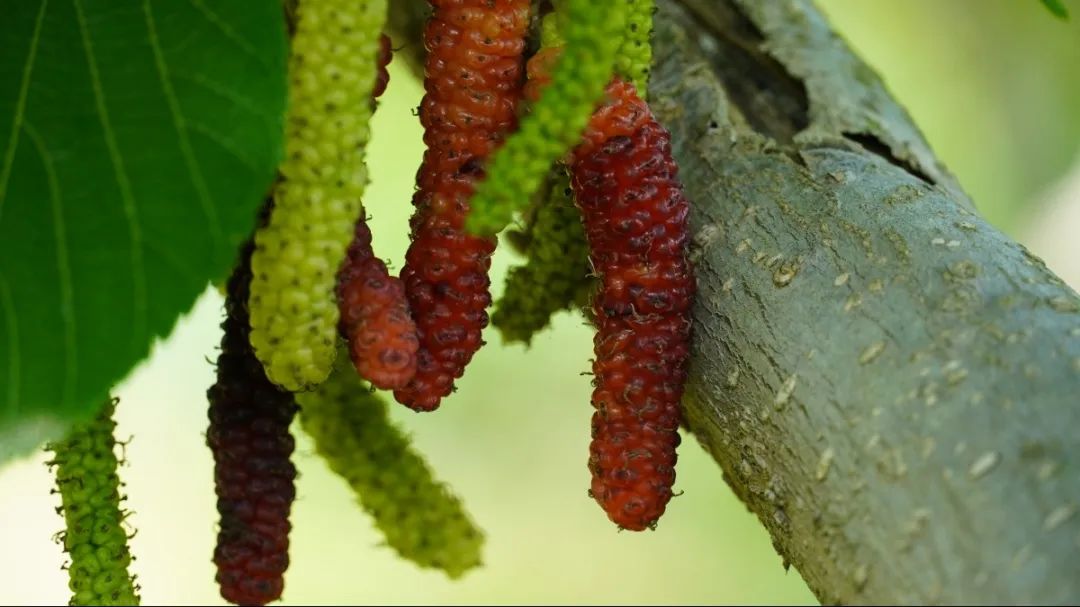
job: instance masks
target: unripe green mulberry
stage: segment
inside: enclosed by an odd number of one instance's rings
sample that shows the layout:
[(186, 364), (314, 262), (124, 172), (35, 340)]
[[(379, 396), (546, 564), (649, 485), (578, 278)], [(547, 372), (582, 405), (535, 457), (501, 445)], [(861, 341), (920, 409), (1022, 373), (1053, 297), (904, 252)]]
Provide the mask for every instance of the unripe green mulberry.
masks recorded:
[(422, 567), (438, 568), (454, 579), (481, 564), (482, 532), (472, 523), (459, 500), (441, 483), (437, 482), (421, 456), (411, 448), (408, 438), (389, 420), (387, 402), (360, 380), (348, 362), (348, 356), (342, 353), (332, 375), (313, 392), (297, 394), (301, 409), (301, 426), (313, 439), (317, 450), (325, 459), (333, 471), (345, 479), (354, 490), (362, 507), (373, 516), (387, 543), (403, 557)]
[(572, 308), (583, 285), (588, 283), (588, 250), (579, 212), (574, 203), (568, 178), (563, 169), (553, 172), (553, 183), (549, 197), (536, 209), (527, 250), (528, 260), (526, 264), (511, 269), (507, 278), (503, 295), (497, 304), (491, 321), (507, 342), (520, 342), (528, 344), (535, 333), (546, 327), (555, 311)]
[(368, 179), (364, 159), (372, 109), (370, 98), (375, 84), (380, 36), (386, 14), (387, 0), (305, 0), (298, 3), (296, 28), (290, 59), (290, 98), (286, 149), (269, 224), (256, 233), (250, 303), (252, 344), (271, 381), (293, 391), (319, 384), (329, 373), (334, 362), (339, 315), (335, 295), (336, 274), (362, 209), (361, 198)]
[(634, 84), (639, 96), (644, 100), (647, 95), (647, 89), (652, 59), (651, 35), (655, 5), (654, 0), (625, 0), (627, 5), (626, 29), (617, 55), (616, 71)]
[(112, 416), (116, 401), (109, 399), (94, 419), (74, 427), (65, 440), (47, 446), (56, 455), (48, 465), (56, 467), (56, 478), (67, 528), (62, 535), (64, 548), (70, 554), (69, 587), (72, 592), (71, 605), (139, 605), (139, 598), (133, 577), (127, 571), (132, 558), (127, 545), (128, 533), (122, 524), (128, 513), (120, 508), (120, 495)]
[(564, 49), (550, 72), (550, 80), (528, 115), (521, 120), (520, 127), (492, 157), (486, 171), (486, 178), (478, 184), (470, 204), (472, 211), (467, 220), (467, 228), (474, 233), (488, 234), (498, 232), (508, 224), (514, 212), (523, 207), (541, 186), (553, 163), (568, 152), (579, 139), (594, 108), (603, 97), (604, 89), (611, 77), (616, 54), (623, 36), (627, 7), (624, 2), (602, 3), (591, 0), (566, 0), (558, 6), (564, 18), (560, 19), (560, 34), (565, 43)]

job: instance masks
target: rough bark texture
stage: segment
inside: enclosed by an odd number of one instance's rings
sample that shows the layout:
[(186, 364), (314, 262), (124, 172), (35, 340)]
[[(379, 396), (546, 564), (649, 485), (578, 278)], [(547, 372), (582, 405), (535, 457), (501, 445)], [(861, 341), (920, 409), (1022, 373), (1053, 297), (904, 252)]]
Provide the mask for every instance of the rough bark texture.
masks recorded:
[(985, 222), (874, 72), (852, 54), (809, 0), (661, 0), (656, 27), (656, 64), (650, 94), (655, 111), (670, 130), (693, 212), (699, 294), (691, 375), (684, 406), (690, 429), (721, 466), (730, 485), (770, 531), (776, 548), (824, 603), (1076, 603), (1080, 596), (1080, 298), (1029, 252)]

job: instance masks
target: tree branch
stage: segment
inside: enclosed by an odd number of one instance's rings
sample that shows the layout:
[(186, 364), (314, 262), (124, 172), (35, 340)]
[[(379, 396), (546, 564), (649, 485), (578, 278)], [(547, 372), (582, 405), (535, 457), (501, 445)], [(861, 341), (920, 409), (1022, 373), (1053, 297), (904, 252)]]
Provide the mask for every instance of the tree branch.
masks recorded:
[(654, 105), (670, 129), (691, 200), (699, 287), (693, 367), (685, 405), (690, 428), (723, 468), (728, 482), (768, 528), (778, 549), (825, 603), (1059, 603), (1079, 600), (1080, 480), (1080, 300), (1036, 258), (981, 219), (952, 177), (940, 166), (905, 112), (890, 98), (877, 76), (850, 53), (808, 1), (686, 0), (680, 6), (667, 2), (658, 21)]
[(654, 109), (673, 135), (675, 152), (693, 209), (694, 249), (699, 288), (691, 374), (684, 406), (690, 430), (723, 468), (727, 482), (770, 531), (776, 548), (825, 603), (1066, 603), (1080, 601), (1080, 299), (1030, 253), (985, 222), (874, 72), (854, 56), (808, 0), (661, 0), (656, 27), (656, 63), (650, 95)]

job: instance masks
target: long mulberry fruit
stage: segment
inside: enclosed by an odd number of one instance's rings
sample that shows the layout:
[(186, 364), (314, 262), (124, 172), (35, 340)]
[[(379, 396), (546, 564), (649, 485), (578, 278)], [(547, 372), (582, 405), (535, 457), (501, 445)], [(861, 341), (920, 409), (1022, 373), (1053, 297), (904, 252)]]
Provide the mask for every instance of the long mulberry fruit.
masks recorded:
[(526, 264), (510, 269), (502, 297), (497, 301), (491, 322), (508, 342), (529, 343), (534, 335), (548, 325), (553, 314), (557, 311), (570, 308), (575, 302), (588, 278), (588, 252), (579, 212), (574, 204), (568, 178), (561, 168), (553, 174), (553, 183), (549, 197), (538, 206), (530, 231), (530, 239), (527, 249), (528, 260)]
[(505, 145), (492, 156), (485, 179), (477, 186), (467, 226), (474, 233), (496, 233), (507, 225), (515, 211), (519, 210), (540, 187), (554, 162), (569, 151), (579, 138), (593, 110), (603, 97), (604, 89), (612, 74), (616, 54), (622, 39), (628, 5), (625, 1), (598, 3), (593, 0), (564, 0), (559, 7), (562, 27), (559, 31), (564, 45), (559, 56), (544, 70), (548, 77), (543, 90), (516, 132), (508, 138)]
[(686, 375), (694, 282), (687, 255), (689, 206), (677, 177), (677, 167), (671, 155), (670, 137), (627, 82), (617, 79), (608, 89), (609, 101), (595, 113), (583, 142), (576, 150), (571, 164), (575, 197), (583, 215), (593, 268), (603, 283), (591, 306), (599, 328), (595, 338), (593, 414), (589, 466), (593, 475), (591, 493), (617, 525), (625, 529), (640, 530), (654, 526), (672, 495), (681, 400)]
[(427, 147), (417, 180), (418, 190), (412, 199), (416, 209), (411, 221), (411, 242), (401, 274), (420, 337), (417, 373), (408, 386), (394, 391), (397, 400), (415, 410), (429, 411), (438, 407), (482, 343), (481, 333), (488, 321), (486, 309), (491, 302), (488, 273), (495, 244), (494, 238), (470, 236), (464, 227), (474, 183), (484, 174), (483, 161), (515, 126), (524, 68), (523, 56), (530, 16), (529, 0), (432, 0), (434, 11), (425, 28), (424, 38), (428, 53), (425, 68), (425, 95), (419, 112)]
[(441, 483), (437, 482), (421, 456), (410, 447), (409, 439), (389, 420), (387, 402), (362, 383), (350, 369), (341, 365), (317, 390), (296, 396), (302, 407), (301, 418), (302, 428), (314, 439), (315, 447), (333, 470), (350, 484), (363, 508), (370, 513), (389, 545), (403, 557), (421, 566), (442, 569), (450, 578), (457, 578), (480, 563), (483, 534), (471, 521), (459, 500)]
[(256, 234), (256, 250), (251, 262), (254, 277), (251, 287), (251, 338), (254, 351), (272, 381), (292, 391), (308, 388), (324, 380), (333, 366), (339, 317), (335, 296), (336, 273), (361, 212), (361, 198), (368, 179), (363, 155), (369, 137), (370, 97), (376, 82), (376, 57), (388, 0), (306, 0), (299, 2), (290, 61), (290, 97), (286, 151), (274, 197), (275, 203), (269, 223)]
[(112, 418), (116, 400), (109, 399), (93, 419), (75, 426), (64, 440), (48, 445), (55, 457), (48, 464), (56, 469), (56, 478), (67, 529), (61, 535), (64, 547), (71, 557), (68, 567), (71, 605), (139, 605), (139, 598), (133, 577), (127, 571), (132, 558), (127, 544), (128, 534), (122, 524), (127, 515), (119, 506), (121, 499), (113, 432), (115, 425)]
[(223, 598), (236, 604), (263, 605), (280, 597), (283, 589), (283, 575), (289, 564), (288, 550), (289, 516), (295, 494), (294, 481), (297, 472), (290, 458), (295, 444), (288, 429), (297, 409), (292, 394), (273, 384), (254, 355), (249, 340), (249, 320), (246, 305), (251, 278), (250, 263), (253, 246), (249, 241), (243, 248), (239, 262), (228, 282), (223, 336), (217, 364), (217, 381), (208, 391), (210, 425), (206, 439), (215, 459), (215, 484), (220, 527), (213, 558), (218, 570), (216, 578)]

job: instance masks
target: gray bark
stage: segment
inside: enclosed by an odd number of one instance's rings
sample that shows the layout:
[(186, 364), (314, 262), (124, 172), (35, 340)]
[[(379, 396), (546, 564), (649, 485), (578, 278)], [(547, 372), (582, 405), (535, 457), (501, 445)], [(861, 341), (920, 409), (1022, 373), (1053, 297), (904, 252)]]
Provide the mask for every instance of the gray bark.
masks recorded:
[(795, 566), (823, 603), (1076, 603), (1080, 593), (1080, 298), (1028, 251), (985, 222), (874, 72), (854, 56), (808, 0), (661, 0), (655, 31), (656, 63), (649, 97), (657, 114), (671, 131), (683, 182), (693, 204), (694, 258), (699, 288), (691, 374), (684, 405), (688, 428), (722, 468), (727, 482), (766, 527), (785, 562)]

